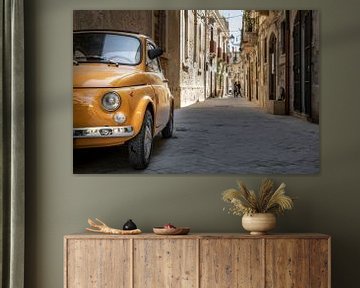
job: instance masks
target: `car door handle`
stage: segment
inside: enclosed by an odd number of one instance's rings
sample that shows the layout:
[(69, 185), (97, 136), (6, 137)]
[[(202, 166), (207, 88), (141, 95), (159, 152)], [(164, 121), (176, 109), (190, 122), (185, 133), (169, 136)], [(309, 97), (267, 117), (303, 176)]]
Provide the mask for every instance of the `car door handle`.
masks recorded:
[(168, 79), (163, 79), (164, 84), (165, 83), (168, 83), (169, 82)]

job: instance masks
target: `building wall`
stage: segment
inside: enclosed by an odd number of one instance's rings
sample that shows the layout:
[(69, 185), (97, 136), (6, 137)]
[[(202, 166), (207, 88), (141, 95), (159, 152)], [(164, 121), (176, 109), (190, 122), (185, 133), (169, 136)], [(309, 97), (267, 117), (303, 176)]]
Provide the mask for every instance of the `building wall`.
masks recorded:
[(205, 14), (205, 10), (180, 10), (181, 18), (180, 47), (181, 51), (180, 56), (180, 61), (181, 65), (180, 70), (180, 107), (187, 106), (197, 102), (205, 100), (205, 77), (204, 66), (205, 42), (205, 22), (204, 18)]
[[(312, 105), (311, 117), (313, 122), (319, 122), (319, 114), (320, 106), (319, 108), (320, 92), (319, 82), (320, 76), (319, 74), (320, 70), (320, 34), (319, 11), (313, 9), (312, 14), (312, 60), (311, 75), (312, 79), (311, 94), (311, 107)], [(290, 35), (291, 39), (290, 44), (290, 67), (293, 67), (294, 63), (293, 61), (294, 43), (292, 40), (292, 36), (294, 31), (294, 24), (296, 16), (299, 10), (292, 10), (290, 13)], [(294, 99), (294, 91), (293, 87), (294, 83), (294, 72), (292, 68), (290, 71), (290, 81), (291, 85), (290, 96), (290, 102), (293, 103)], [(294, 109), (292, 105), (290, 105), (290, 113), (295, 115), (302, 116), (301, 114), (297, 113)], [(302, 27), (303, 32), (304, 27)]]
[[(213, 27), (214, 35), (214, 40), (216, 41), (218, 50), (215, 57), (212, 62), (212, 71), (214, 71), (215, 77), (214, 82), (215, 80), (216, 85), (212, 92), (213, 96), (223, 97), (227, 94), (228, 78), (228, 74), (227, 70), (228, 64), (226, 61), (226, 55), (228, 54), (229, 50), (228, 44), (229, 32), (228, 22), (219, 14), (218, 10), (212, 10), (210, 16), (213, 20), (211, 23), (211, 27)], [(218, 49), (222, 49), (219, 51)]]
[[(256, 190), (263, 175), (155, 175), (151, 176), (135, 175), (72, 175), (72, 139), (70, 131), (72, 126), (71, 75), (71, 45), (72, 9), (101, 9), (105, 4), (101, 1), (76, 1), (37, 0), (24, 2), (25, 16), (26, 138), (26, 187), (25, 288), (63, 288), (63, 235), (85, 231), (87, 217), (97, 217), (114, 227), (121, 227), (128, 218), (132, 218), (142, 231), (151, 232), (154, 226), (170, 222), (177, 226), (190, 226), (193, 232), (242, 233), (241, 218), (229, 215), (222, 210), (221, 192), (228, 188), (236, 186), (235, 180), (239, 178)], [(316, 175), (268, 175), (278, 184), (285, 181), (289, 194), (297, 197), (294, 210), (278, 218), (277, 233), (318, 232), (332, 235), (332, 287), (357, 287), (359, 282), (358, 256), (360, 252), (359, 207), (360, 196), (359, 189), (360, 134), (356, 133), (360, 122), (358, 87), (358, 58), (360, 43), (358, 33), (360, 1), (347, 2), (339, 1), (313, 1), (304, 1), (304, 6), (321, 10), (322, 47), (321, 45), (323, 75), (321, 79), (321, 88), (324, 98), (321, 109), (321, 172)], [(140, 9), (145, 6), (186, 7), (194, 6), (194, 2), (132, 1), (108, 0), (105, 6), (111, 9), (127, 8)], [(299, 2), (276, 1), (278, 6), (299, 6)], [(257, 1), (251, 4), (259, 9), (268, 7), (270, 3)], [(237, 8), (240, 2), (223, 1), (224, 7)], [(195, 4), (203, 7), (210, 5), (208, 1), (200, 0)]]
[(151, 36), (152, 34), (152, 25), (148, 25), (152, 22), (152, 10), (73, 10), (73, 30), (92, 29), (99, 29), (122, 30), (129, 31)]
[(313, 65), (312, 74), (312, 108), (313, 112), (312, 118), (314, 122), (319, 123), (320, 119), (320, 70), (321, 72), (320, 65), (320, 14), (319, 10), (313, 10), (312, 13), (313, 36), (312, 39), (313, 44), (312, 45), (312, 67)]
[[(279, 10), (269, 11), (265, 13), (255, 10), (251, 10), (249, 14), (254, 20), (255, 28), (252, 33), (247, 32), (245, 23), (244, 37), (245, 41), (243, 42), (241, 56), (244, 68), (242, 85), (245, 96), (248, 100), (257, 102), (260, 106), (269, 110), (273, 103), (270, 97), (270, 72), (272, 59), (269, 51), (272, 37), (276, 38), (274, 59), (276, 73), (275, 82), (275, 93), (273, 99), (282, 101), (286, 96), (289, 101), (289, 114), (305, 118), (313, 122), (319, 122), (319, 100), (320, 96), (319, 83), (319, 73), (320, 69), (319, 64), (320, 53), (319, 36), (319, 11), (312, 11), (312, 28), (311, 43), (312, 47), (311, 72), (311, 111), (309, 116), (294, 110), (294, 41), (293, 37), (294, 27), (294, 21), (298, 10), (293, 10), (289, 11), (289, 51), (286, 50), (286, 29), (284, 34), (282, 30), (282, 25), (286, 25), (286, 10)], [(286, 80), (287, 52), (289, 55), (289, 87), (287, 87)], [(248, 36), (254, 36), (256, 39), (253, 43), (247, 42)], [(300, 57), (304, 58), (303, 51)], [(302, 26), (302, 34), (305, 28)], [(250, 34), (257, 34), (255, 36)]]
[(174, 59), (180, 59), (180, 48), (179, 50), (180, 42), (180, 12), (177, 10), (167, 10), (166, 13), (166, 41), (166, 48), (165, 52), (161, 58), (161, 62), (165, 77), (168, 79), (169, 88), (175, 100), (175, 107), (180, 107), (180, 79), (179, 75), (180, 67), (180, 61), (174, 61)]
[(269, 61), (267, 56), (266, 58), (264, 53), (267, 53), (268, 45), (268, 35), (266, 28), (269, 24), (268, 17), (264, 16), (258, 15), (259, 27), (259, 44), (257, 48), (258, 52), (258, 57), (259, 67), (258, 65), (259, 73), (259, 99), (260, 99), (259, 103), (261, 107), (265, 107), (267, 99), (268, 91), (268, 66)]
[[(188, 106), (194, 103), (203, 101), (209, 97), (224, 96), (227, 92), (228, 83), (228, 78), (226, 69), (227, 65), (223, 53), (227, 53), (228, 25), (224, 18), (223, 19), (217, 10), (180, 10), (180, 61), (181, 65), (180, 70), (180, 99), (179, 103), (180, 107)], [(211, 53), (210, 52), (210, 40), (216, 41), (216, 53)], [(221, 48), (221, 53), (217, 53), (218, 46)]]

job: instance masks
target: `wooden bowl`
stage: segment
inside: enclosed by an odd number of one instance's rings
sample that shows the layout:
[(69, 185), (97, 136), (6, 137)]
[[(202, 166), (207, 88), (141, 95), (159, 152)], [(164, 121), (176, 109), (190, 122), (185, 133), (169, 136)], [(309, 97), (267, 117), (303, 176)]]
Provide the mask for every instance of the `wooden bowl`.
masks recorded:
[(190, 229), (189, 227), (185, 227), (169, 228), (158, 227), (154, 227), (153, 230), (154, 233), (158, 235), (185, 235), (189, 233)]

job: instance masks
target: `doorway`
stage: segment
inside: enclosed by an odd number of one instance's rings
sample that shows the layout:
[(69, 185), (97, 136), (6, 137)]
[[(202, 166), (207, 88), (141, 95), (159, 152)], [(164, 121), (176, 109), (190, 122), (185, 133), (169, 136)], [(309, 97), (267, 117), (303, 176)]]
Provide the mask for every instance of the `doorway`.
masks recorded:
[(312, 58), (312, 18), (311, 11), (307, 10), (297, 12), (297, 14), (294, 22), (293, 37), (293, 69), (294, 91), (294, 110), (307, 116), (311, 117), (311, 104), (312, 82), (311, 64)]
[(251, 101), (252, 99), (252, 86), (251, 88), (252, 84), (251, 81), (252, 77), (250, 76), (252, 76), (251, 69), (251, 64), (249, 64), (248, 71), (248, 93), (247, 97), (248, 95), (248, 100)]
[(213, 91), (213, 74), (211, 70), (210, 73), (210, 97), (213, 97), (214, 96)]
[(274, 34), (273, 33), (270, 37), (269, 44), (269, 99), (271, 100), (275, 100), (276, 98), (276, 49), (276, 38)]

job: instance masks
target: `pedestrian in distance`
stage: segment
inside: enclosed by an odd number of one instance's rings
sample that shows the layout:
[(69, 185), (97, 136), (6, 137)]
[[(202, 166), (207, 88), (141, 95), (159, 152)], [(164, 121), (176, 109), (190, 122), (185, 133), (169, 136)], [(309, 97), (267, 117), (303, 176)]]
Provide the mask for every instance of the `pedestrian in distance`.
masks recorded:
[(238, 97), (238, 86), (236, 81), (234, 84), (234, 98), (237, 97)]
[(237, 85), (238, 96), (236, 97), (240, 96), (241, 98), (241, 85), (239, 81)]

